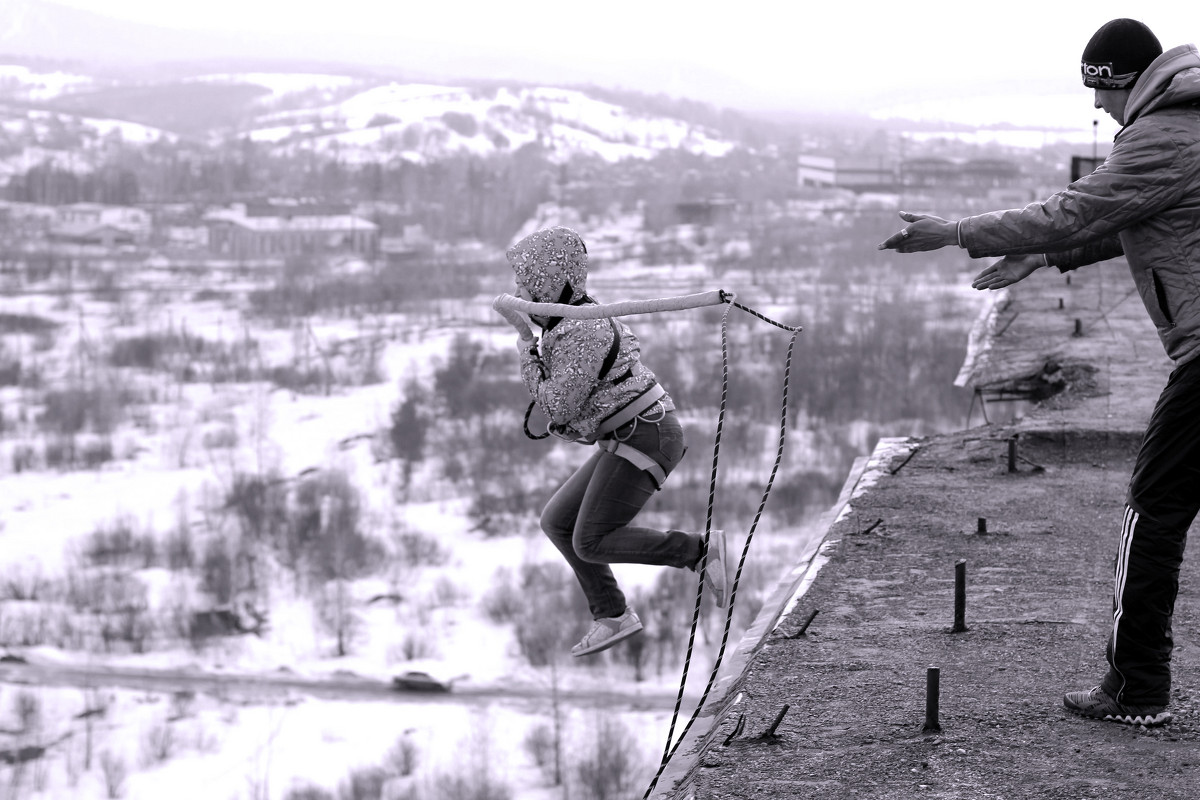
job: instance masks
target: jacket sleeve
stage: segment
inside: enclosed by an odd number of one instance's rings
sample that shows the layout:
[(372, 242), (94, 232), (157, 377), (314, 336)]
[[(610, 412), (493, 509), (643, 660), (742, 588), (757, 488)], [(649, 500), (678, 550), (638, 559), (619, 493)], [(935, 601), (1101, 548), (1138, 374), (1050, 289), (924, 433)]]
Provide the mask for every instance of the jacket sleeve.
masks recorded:
[(587, 320), (574, 324), (566, 320), (552, 333), (544, 337), (541, 358), (533, 354), (522, 356), (522, 379), (526, 387), (553, 426), (566, 426), (578, 418), (585, 404), (597, 385), (599, 374), (614, 334), (607, 320)]
[(1022, 209), (992, 212), (962, 219), (960, 231), (963, 243), (972, 257), (1052, 253), (1056, 254), (1069, 253), (1064, 259), (1069, 265), (1080, 266), (1106, 252), (1116, 254), (1111, 245), (1101, 245), (1103, 241), (1114, 237), (1122, 230), (1176, 203), (1185, 191), (1179, 166), (1180, 148), (1154, 124), (1152, 115), (1123, 130), (1109, 156), (1101, 166), (1043, 202), (1031, 204)]
[(1109, 236), (1097, 241), (1066, 251), (1046, 254), (1047, 264), (1056, 268), (1061, 272), (1066, 272), (1088, 265), (1124, 255), (1124, 249), (1118, 236)]

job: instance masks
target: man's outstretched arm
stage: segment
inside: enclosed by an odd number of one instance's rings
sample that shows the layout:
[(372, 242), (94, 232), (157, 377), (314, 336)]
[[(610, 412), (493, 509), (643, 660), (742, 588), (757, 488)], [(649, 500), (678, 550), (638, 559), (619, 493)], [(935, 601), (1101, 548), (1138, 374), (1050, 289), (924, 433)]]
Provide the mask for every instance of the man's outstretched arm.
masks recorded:
[(1023, 256), (1006, 256), (982, 270), (975, 278), (972, 283), (972, 287), (979, 290), (988, 289), (992, 290), (1004, 288), (1022, 280), (1041, 267), (1047, 266), (1045, 255), (1025, 255)]

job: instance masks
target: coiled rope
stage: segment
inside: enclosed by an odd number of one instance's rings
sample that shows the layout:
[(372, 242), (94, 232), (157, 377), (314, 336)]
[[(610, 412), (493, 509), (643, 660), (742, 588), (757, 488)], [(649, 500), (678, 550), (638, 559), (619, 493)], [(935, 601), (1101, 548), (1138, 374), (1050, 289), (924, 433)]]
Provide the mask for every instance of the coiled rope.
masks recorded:
[(791, 368), (795, 346), (802, 328), (779, 323), (739, 303), (730, 301), (730, 307), (736, 307), (760, 319), (792, 333), (787, 352), (784, 371), (779, 435), (775, 459), (754, 518), (748, 532), (730, 590), (722, 636), (717, 655), (702, 694), (678, 739), (673, 738), (681, 707), (691, 662), (703, 595), (704, 577), (708, 562), (707, 546), (710, 536), (718, 471), (719, 453), (727, 402), (729, 377), (728, 334), (728, 308), (722, 316), (722, 383), (721, 398), (714, 444), (705, 530), (705, 557), (700, 572), (685, 663), (664, 751), (657, 771), (642, 798), (648, 798), (656, 787), (663, 773), (695, 722), (715, 684), (727, 646), (731, 628), (737, 590), (752, 541), (782, 461), (786, 436), (787, 416)]
[[(522, 300), (511, 295), (500, 295), (493, 303), (494, 309), (508, 308), (530, 314), (581, 319), (590, 319), (693, 308), (723, 303), (728, 304), (721, 321), (722, 383), (707, 503), (704, 539), (705, 554), (701, 564), (688, 642), (681, 679), (662, 757), (657, 771), (643, 796), (644, 800), (654, 791), (663, 773), (695, 722), (715, 684), (727, 646), (731, 628), (737, 590), (752, 541), (782, 461), (786, 436), (790, 377), (794, 350), (801, 328), (780, 323), (736, 301), (734, 293), (716, 290), (705, 293), (656, 299), (581, 306), (540, 303)], [(775, 460), (744, 544), (730, 590), (721, 642), (705, 687), (691, 715), (677, 739), (674, 734), (679, 719), (693, 655), (702, 603), (717, 484), (720, 446), (727, 406), (729, 377), (728, 317), (734, 307), (791, 333), (784, 368), (779, 434)]]

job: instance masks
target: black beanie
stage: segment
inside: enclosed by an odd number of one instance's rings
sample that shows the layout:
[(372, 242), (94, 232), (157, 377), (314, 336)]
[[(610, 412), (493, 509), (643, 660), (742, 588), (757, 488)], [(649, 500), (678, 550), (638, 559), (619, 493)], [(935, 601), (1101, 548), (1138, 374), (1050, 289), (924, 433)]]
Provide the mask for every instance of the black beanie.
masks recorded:
[(1108, 89), (1122, 89), (1131, 87), (1140, 75), (1163, 51), (1158, 39), (1145, 24), (1131, 19), (1123, 18), (1110, 21), (1096, 31), (1083, 52), (1081, 68), (1084, 85), (1089, 88)]

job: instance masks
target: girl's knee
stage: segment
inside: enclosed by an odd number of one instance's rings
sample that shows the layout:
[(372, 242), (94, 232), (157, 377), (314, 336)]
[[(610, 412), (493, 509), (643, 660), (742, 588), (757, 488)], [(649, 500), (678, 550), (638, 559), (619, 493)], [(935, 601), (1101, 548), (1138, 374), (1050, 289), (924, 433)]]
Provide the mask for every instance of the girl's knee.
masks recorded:
[(594, 563), (606, 563), (600, 555), (598, 546), (599, 542), (599, 538), (582, 538), (577, 536), (572, 540), (573, 548), (577, 556), (585, 562)]
[(544, 534), (553, 539), (560, 538), (570, 538), (572, 534), (572, 528), (565, 527), (559, 520), (558, 516), (549, 512), (548, 508), (541, 516), (539, 520), (540, 527)]

